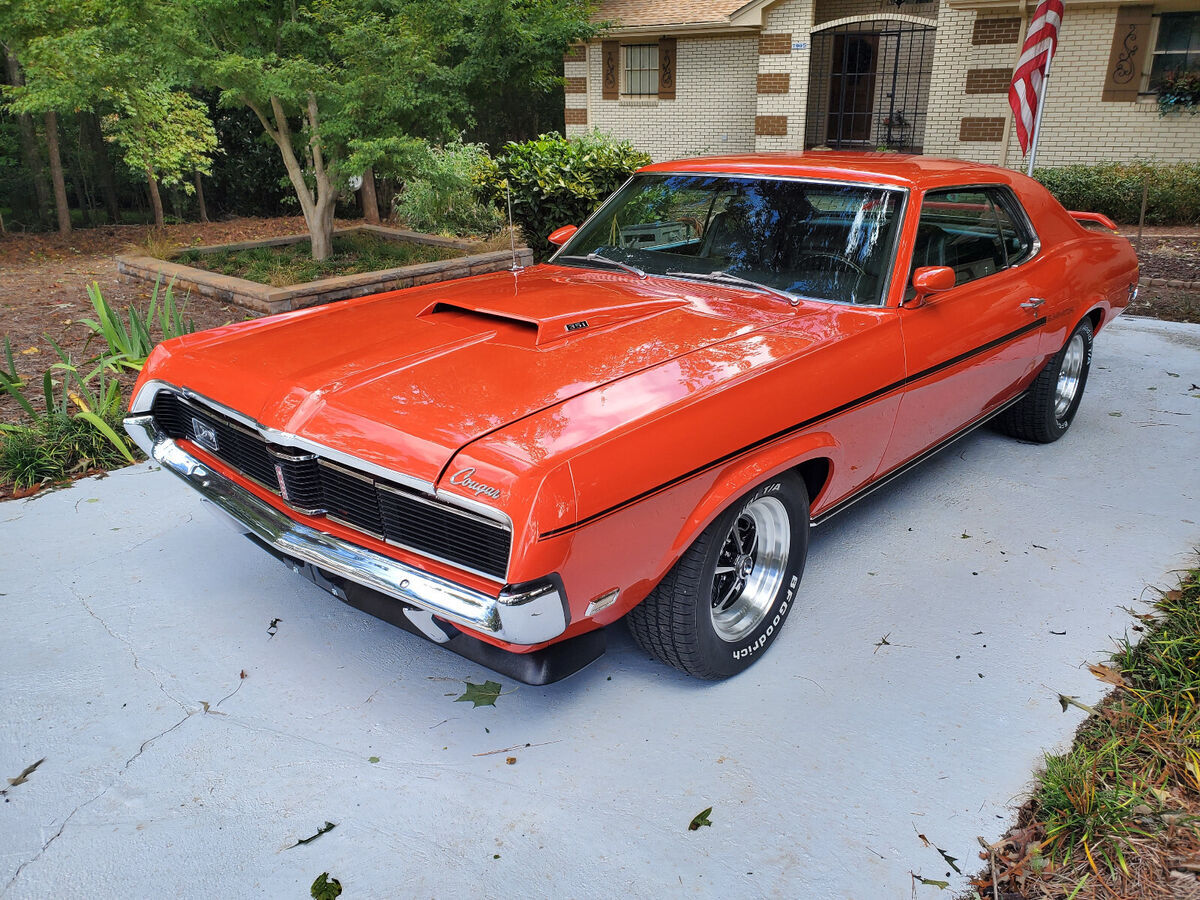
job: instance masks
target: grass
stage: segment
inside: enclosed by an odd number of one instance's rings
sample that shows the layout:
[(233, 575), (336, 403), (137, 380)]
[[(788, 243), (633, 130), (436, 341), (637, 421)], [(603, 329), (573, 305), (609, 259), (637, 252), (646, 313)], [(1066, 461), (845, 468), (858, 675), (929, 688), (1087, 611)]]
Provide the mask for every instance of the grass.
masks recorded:
[(1200, 889), (1193, 876), (1200, 866), (1200, 568), (1187, 573), (1177, 588), (1161, 596), (1152, 615), (1137, 615), (1142, 636), (1135, 644), (1126, 634), (1108, 664), (1089, 668), (1116, 689), (1096, 710), (1070, 697), (1060, 697), (1065, 709), (1072, 704), (1090, 712), (1068, 752), (1047, 757), (1040, 783), (1020, 815), (1016, 829), (991, 848), (996, 861), (975, 883), (981, 897), (992, 897), (994, 877), (1005, 896), (1039, 898), (1174, 897), (1178, 881), (1185, 877), (1194, 892)]
[(175, 261), (207, 270), (275, 286), (297, 284), (335, 276), (368, 272), (454, 258), (463, 255), (459, 250), (387, 239), (369, 234), (358, 233), (334, 237), (333, 253), (328, 259), (318, 262), (311, 259), (311, 245), (308, 241), (281, 246), (269, 246), (242, 250), (201, 253), (194, 250), (183, 251)]

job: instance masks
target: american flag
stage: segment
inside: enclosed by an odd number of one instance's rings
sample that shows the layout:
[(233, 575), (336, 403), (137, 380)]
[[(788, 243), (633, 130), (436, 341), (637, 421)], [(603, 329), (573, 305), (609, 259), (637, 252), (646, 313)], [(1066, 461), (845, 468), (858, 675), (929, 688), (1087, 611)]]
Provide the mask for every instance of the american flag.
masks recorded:
[(1063, 0), (1041, 0), (1030, 23), (1020, 58), (1015, 70), (1009, 92), (1009, 101), (1014, 113), (1014, 120), (1022, 153), (1028, 153), (1033, 133), (1038, 102), (1044, 88), (1045, 77), (1051, 58), (1056, 50), (1059, 30), (1064, 10)]

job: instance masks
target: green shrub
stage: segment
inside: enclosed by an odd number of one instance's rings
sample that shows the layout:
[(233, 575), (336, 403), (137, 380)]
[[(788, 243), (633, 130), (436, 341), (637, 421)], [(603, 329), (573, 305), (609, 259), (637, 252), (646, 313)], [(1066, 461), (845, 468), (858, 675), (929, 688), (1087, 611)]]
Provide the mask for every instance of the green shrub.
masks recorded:
[(1144, 181), (1149, 183), (1146, 223), (1152, 225), (1192, 225), (1200, 222), (1200, 163), (1157, 164), (1139, 161), (1130, 163), (1111, 163), (1035, 169), (1034, 176), (1068, 209), (1103, 213), (1122, 225), (1138, 223)]
[(135, 461), (132, 442), (120, 432), (124, 407), (119, 381), (109, 373), (109, 358), (101, 357), (88, 364), (95, 366), (85, 374), (65, 351), (47, 337), (60, 359), (45, 371), (39, 381), (44, 411), (39, 411), (26, 393), (27, 385), (15, 372), (9, 339), (5, 337), (4, 368), (0, 369), (0, 388), (11, 395), (23, 409), (29, 421), (25, 424), (0, 423), (0, 480), (12, 481), (19, 487), (59, 480), (96, 468), (110, 469)]
[(495, 203), (503, 209), (507, 202), (506, 185), (511, 188), (514, 220), (521, 228), (528, 243), (540, 257), (552, 250), (546, 236), (563, 225), (580, 223), (637, 169), (651, 161), (648, 155), (635, 149), (629, 141), (619, 141), (598, 131), (569, 140), (553, 132), (525, 142), (506, 144), (483, 180)]
[[(6, 426), (0, 432), (0, 477), (10, 480), (19, 488), (60, 480), (95, 469), (113, 469), (129, 463), (128, 451), (121, 451), (91, 420), (56, 412), (42, 417), (32, 425)], [(119, 433), (122, 418), (120, 410), (109, 410), (101, 418), (112, 432)]]
[(455, 142), (440, 148), (426, 145), (422, 151), (417, 151), (412, 160), (412, 171), (392, 206), (396, 217), (416, 231), (440, 234), (489, 236), (499, 231), (506, 219), (481, 193), (481, 185), (492, 165), (485, 148), (479, 144)]

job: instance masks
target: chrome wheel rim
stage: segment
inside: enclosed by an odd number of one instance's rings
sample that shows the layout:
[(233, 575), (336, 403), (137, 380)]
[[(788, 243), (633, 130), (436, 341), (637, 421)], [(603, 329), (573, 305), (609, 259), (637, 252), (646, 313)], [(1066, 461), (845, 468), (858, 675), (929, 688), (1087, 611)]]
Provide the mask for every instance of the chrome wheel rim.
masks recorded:
[(1079, 390), (1085, 355), (1085, 343), (1082, 334), (1075, 334), (1070, 340), (1063, 357), (1057, 381), (1055, 397), (1055, 417), (1060, 421), (1066, 416)]
[(760, 497), (748, 504), (738, 515), (725, 538), (714, 574), (711, 602), (712, 623), (719, 638), (727, 642), (738, 641), (756, 629), (763, 621), (772, 607), (783, 581), (790, 552), (791, 532), (789, 516), (783, 503), (777, 497)]

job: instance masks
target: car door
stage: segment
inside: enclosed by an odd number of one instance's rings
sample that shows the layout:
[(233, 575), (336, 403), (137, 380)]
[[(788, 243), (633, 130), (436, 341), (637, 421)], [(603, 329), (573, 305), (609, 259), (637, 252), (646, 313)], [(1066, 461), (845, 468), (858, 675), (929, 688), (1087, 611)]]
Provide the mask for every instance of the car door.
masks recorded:
[(1024, 388), (1039, 360), (1040, 331), (1045, 322), (1038, 297), (1032, 299), (1019, 265), (1037, 252), (1036, 237), (1011, 192), (999, 187), (963, 187), (924, 194), (909, 276), (918, 267), (945, 265), (955, 270), (956, 282), (952, 289), (927, 296), (921, 304), (907, 301), (899, 311), (906, 361), (905, 387), (892, 437), (879, 470), (884, 473), (908, 462), (1007, 402)]

